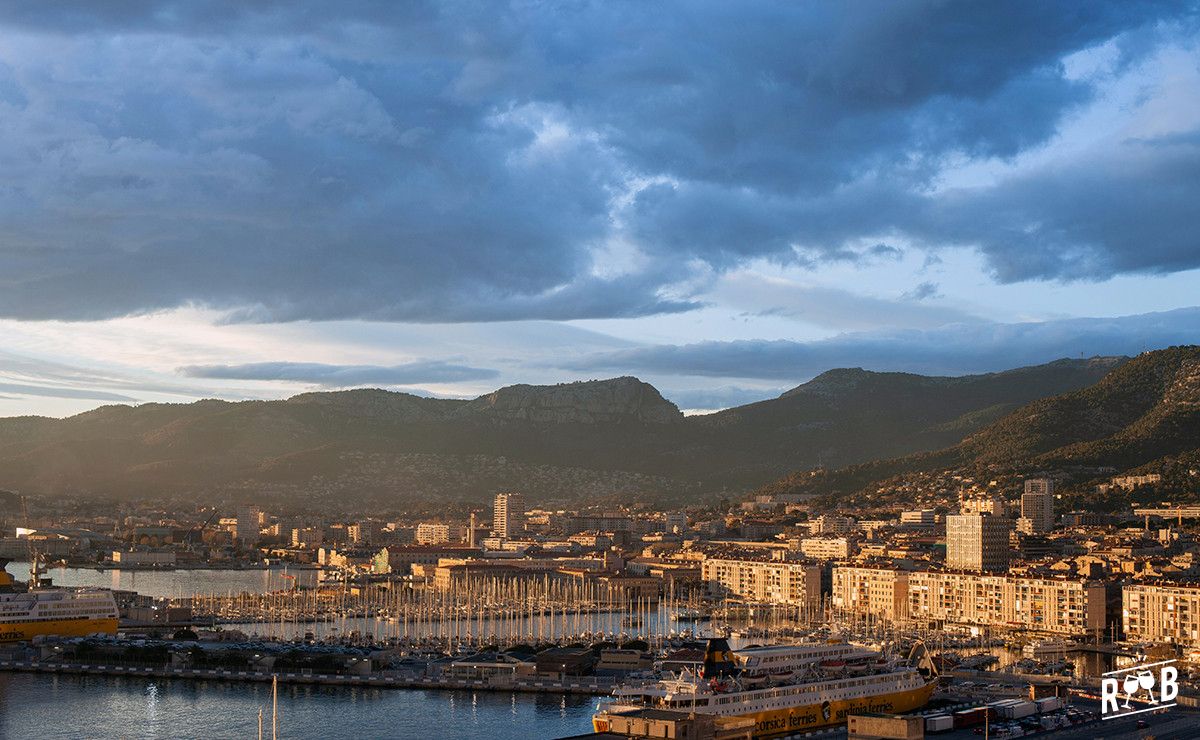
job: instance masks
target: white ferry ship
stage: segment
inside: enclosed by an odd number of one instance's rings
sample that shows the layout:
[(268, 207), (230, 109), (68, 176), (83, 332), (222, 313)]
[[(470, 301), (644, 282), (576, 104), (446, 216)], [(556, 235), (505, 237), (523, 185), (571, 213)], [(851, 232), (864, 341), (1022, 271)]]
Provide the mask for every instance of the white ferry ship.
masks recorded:
[(880, 656), (876, 652), (843, 642), (824, 643), (820, 642), (808, 642), (791, 645), (760, 646), (744, 648), (734, 651), (734, 658), (744, 684), (747, 678), (757, 677), (774, 678), (791, 675), (815, 664), (828, 673), (849, 672), (865, 672)]
[(109, 590), (90, 588), (71, 589), (67, 588), (35, 588), (25, 591), (13, 590), (16, 584), (0, 563), (0, 643), (27, 640), (39, 635), (84, 636), (96, 633), (116, 634), (118, 627), (118, 612), (113, 594)]
[(647, 708), (653, 708), (751, 718), (755, 721), (754, 738), (767, 738), (846, 723), (849, 714), (860, 712), (902, 713), (918, 709), (928, 702), (937, 683), (936, 672), (927, 658), (922, 659), (922, 669), (872, 661), (870, 671), (861, 675), (832, 675), (811, 663), (791, 683), (764, 688), (748, 688), (741, 679), (734, 654), (724, 639), (710, 639), (702, 674), (684, 672), (679, 677), (640, 687), (622, 687), (614, 691), (614, 700), (601, 705), (592, 722), (597, 732), (608, 731), (610, 715)]

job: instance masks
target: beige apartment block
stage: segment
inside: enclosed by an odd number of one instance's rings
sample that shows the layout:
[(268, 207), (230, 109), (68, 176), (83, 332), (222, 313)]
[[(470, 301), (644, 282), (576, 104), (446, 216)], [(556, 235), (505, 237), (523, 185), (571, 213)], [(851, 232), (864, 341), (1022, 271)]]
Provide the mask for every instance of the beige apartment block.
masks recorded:
[(821, 569), (819, 565), (809, 562), (785, 561), (770, 561), (710, 558), (704, 561), (702, 567), (702, 577), (714, 594), (733, 596), (753, 602), (818, 607), (821, 600)]
[(1069, 635), (1101, 634), (1105, 628), (1105, 589), (1102, 583), (1076, 579), (1038, 578), (951, 572), (920, 572), (909, 576), (909, 618), (925, 623), (969, 625), (1028, 630)]
[(1171, 643), (1188, 647), (1200, 647), (1200, 585), (1162, 584), (1127, 584), (1122, 592), (1122, 610), (1123, 626), (1127, 640)]
[(902, 622), (908, 620), (908, 606), (909, 572), (887, 568), (849, 567), (837, 566), (832, 571), (832, 604), (834, 608), (857, 615), (871, 616), (894, 622)]

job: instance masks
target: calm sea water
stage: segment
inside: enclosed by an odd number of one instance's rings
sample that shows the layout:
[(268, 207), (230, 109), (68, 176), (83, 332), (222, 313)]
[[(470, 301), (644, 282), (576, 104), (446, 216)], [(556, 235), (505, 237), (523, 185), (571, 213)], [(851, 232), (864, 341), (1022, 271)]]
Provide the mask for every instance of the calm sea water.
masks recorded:
[[(309, 569), (289, 570), (281, 568), (246, 570), (173, 570), (169, 571), (125, 570), (116, 569), (101, 571), (85, 568), (51, 568), (44, 573), (55, 585), (77, 587), (98, 587), (132, 591), (155, 597), (179, 598), (198, 594), (261, 593), (289, 588), (291, 581), (282, 577), (285, 573), (296, 576), (298, 584), (302, 586), (316, 585), (317, 571)], [(21, 581), (29, 578), (29, 562), (13, 561), (6, 566), (7, 571)]]
[[(270, 737), (271, 685), (219, 682), (0, 673), (0, 738), (64, 738), (257, 738), (259, 709), (263, 709), (265, 737)], [(279, 687), (280, 738), (381, 738), (486, 738), (498, 740), (563, 737), (590, 732), (590, 720), (599, 697), (324, 687)]]

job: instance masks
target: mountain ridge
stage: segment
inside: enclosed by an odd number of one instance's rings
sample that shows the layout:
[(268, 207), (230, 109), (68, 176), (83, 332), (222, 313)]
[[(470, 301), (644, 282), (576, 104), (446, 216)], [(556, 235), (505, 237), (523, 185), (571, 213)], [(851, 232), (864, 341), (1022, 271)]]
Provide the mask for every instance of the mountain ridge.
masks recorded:
[(1049, 469), (1087, 471), (1110, 469), (1117, 471), (1151, 468), (1181, 456), (1195, 456), (1200, 449), (1200, 346), (1187, 345), (1146, 352), (1119, 365), (1094, 385), (1027, 403), (947, 448), (824, 471), (798, 471), (759, 488), (762, 493), (816, 493), (832, 496), (858, 495), (897, 476), (961, 468), (1026, 473)]
[[(436, 399), (376, 389), (302, 393), (281, 401), (199, 401), (189, 404), (110, 405), (64, 419), (0, 418), (0, 485), (32, 492), (138, 496), (222, 492), (308, 499), (332, 494), (376, 498), (435, 497), (483, 498), (498, 487), (520, 486), (546, 496), (651, 496), (742, 491), (804, 466), (825, 462), (842, 464), (939, 448), (957, 442), (1011, 408), (1059, 390), (1086, 387), (1123, 362), (1122, 357), (1099, 360), (1067, 360), (1000, 373), (946, 378), (852, 370), (819, 376), (784, 396), (705, 415), (686, 417), (652, 385), (630, 376), (544, 386), (511, 385), (473, 399)], [(839, 375), (855, 382), (836, 389), (828, 381)]]

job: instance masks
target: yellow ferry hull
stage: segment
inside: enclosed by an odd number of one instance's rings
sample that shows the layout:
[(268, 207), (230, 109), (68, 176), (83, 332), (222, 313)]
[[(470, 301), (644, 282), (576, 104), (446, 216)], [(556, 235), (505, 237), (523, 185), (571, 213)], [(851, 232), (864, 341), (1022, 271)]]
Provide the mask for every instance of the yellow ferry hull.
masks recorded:
[(86, 619), (56, 620), (0, 623), (0, 642), (24, 641), (40, 635), (67, 636), (84, 636), (96, 633), (116, 634), (118, 629), (118, 620), (114, 618), (90, 618)]
[(752, 717), (755, 721), (754, 738), (764, 738), (838, 725), (847, 724), (849, 714), (866, 712), (899, 714), (919, 709), (928, 703), (937, 682), (929, 682), (925, 686), (897, 693), (799, 706), (793, 708), (765, 711), (741, 716)]
[[(804, 705), (788, 708), (735, 715), (719, 715), (752, 718), (755, 722), (753, 738), (767, 738), (833, 726), (846, 724), (849, 714), (865, 712), (880, 713), (904, 713), (913, 711), (926, 705), (929, 701), (936, 684), (936, 680), (917, 688), (889, 694)], [(593, 725), (596, 732), (608, 732), (609, 725), (606, 717), (602, 713), (593, 718)]]

